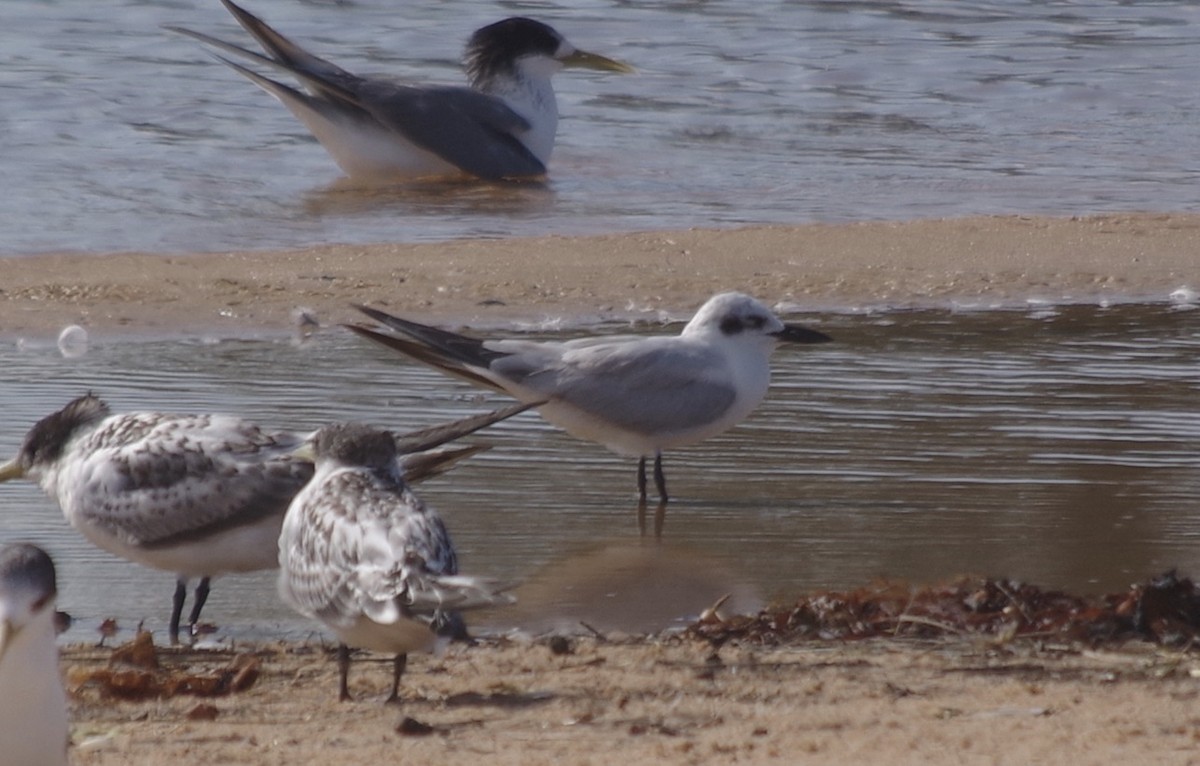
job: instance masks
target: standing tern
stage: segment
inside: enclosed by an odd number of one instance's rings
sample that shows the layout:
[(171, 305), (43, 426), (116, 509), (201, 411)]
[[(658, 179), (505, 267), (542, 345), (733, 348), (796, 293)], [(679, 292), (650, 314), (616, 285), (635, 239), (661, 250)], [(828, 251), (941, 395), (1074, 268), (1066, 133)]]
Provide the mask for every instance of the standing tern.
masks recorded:
[(470, 87), (403, 84), (385, 77), (355, 75), (303, 49), (230, 0), (221, 2), (266, 51), (265, 56), (199, 32), (173, 26), (165, 27), (221, 50), (291, 74), (301, 82), (307, 92), (273, 80), (221, 56), (217, 58), (281, 101), (312, 133), (349, 177), (384, 180), (468, 175), (487, 180), (538, 178), (544, 175), (553, 148), (559, 115), (550, 77), (565, 67), (632, 73), (632, 68), (621, 62), (575, 48), (548, 24), (515, 16), (478, 29), (467, 44), (464, 62)]
[(300, 452), (316, 462), (315, 477), (290, 503), (279, 540), (279, 592), (284, 601), (301, 614), (326, 624), (338, 637), (339, 699), (349, 700), (348, 679), (351, 646), (395, 654), (390, 702), (398, 701), (399, 682), (411, 651), (431, 651), (438, 642), (433, 625), (450, 612), (512, 601), (494, 581), (458, 575), (456, 553), (440, 516), (413, 494), (407, 486), (394, 441), (387, 434), (362, 425), (342, 424), (323, 427)]
[(546, 401), (536, 408), (546, 420), (577, 437), (601, 444), (620, 454), (639, 457), (638, 488), (640, 501), (646, 501), (646, 458), (653, 454), (655, 483), (662, 505), (669, 500), (661, 462), (663, 450), (693, 444), (725, 431), (745, 419), (765, 396), (770, 378), (770, 356), (778, 341), (821, 344), (832, 339), (821, 332), (781, 322), (766, 306), (748, 295), (731, 292), (715, 295), (702, 306), (678, 336), (600, 336), (557, 342), (541, 342), (515, 339), (479, 340), (395, 317), (377, 309), (359, 306), (361, 312), (400, 335), (385, 333), (360, 325), (347, 325), (352, 331), (440, 370), (480, 386), (508, 394), (523, 402)]
[(59, 669), (55, 625), (56, 574), (52, 559), (41, 549), (28, 543), (12, 543), (0, 547), (0, 745), (4, 746), (0, 761), (25, 766), (66, 766), (68, 739), (67, 702)]
[[(101, 399), (89, 393), (39, 421), (28, 433), (16, 458), (0, 466), (0, 482), (26, 476), (38, 482), (49, 497), (59, 504), (68, 522), (97, 547), (130, 561), (178, 575), (168, 633), (176, 644), (189, 579), (199, 578), (189, 622), (192, 633), (208, 595), (210, 579), (216, 575), (275, 569), (278, 535), (290, 501), (313, 475), (313, 464), (293, 454), (312, 434), (278, 430), (270, 431), (236, 417), (220, 415), (185, 415), (156, 412), (113, 413)], [(482, 447), (434, 448), (528, 408), (521, 405), (392, 438), (404, 454), (402, 462), (411, 482), (434, 475)]]

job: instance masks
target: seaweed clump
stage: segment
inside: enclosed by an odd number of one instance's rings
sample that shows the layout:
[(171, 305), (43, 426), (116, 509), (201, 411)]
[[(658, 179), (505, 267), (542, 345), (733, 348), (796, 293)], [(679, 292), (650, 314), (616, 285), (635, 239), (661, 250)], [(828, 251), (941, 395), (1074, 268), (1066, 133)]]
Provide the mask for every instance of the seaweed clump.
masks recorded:
[(878, 581), (852, 591), (809, 593), (791, 605), (770, 607), (754, 615), (720, 616), (711, 609), (687, 630), (690, 634), (719, 646), (729, 641), (770, 646), (813, 640), (853, 640), (888, 637), (927, 638), (958, 636), (1009, 640), (1021, 638), (1073, 641), (1093, 646), (1131, 640), (1145, 640), (1168, 646), (1186, 646), (1200, 638), (1200, 595), (1194, 582), (1172, 570), (1147, 582), (1133, 585), (1126, 591), (1094, 597), (1075, 595), (1003, 578), (963, 577), (948, 583), (920, 586), (894, 581)]

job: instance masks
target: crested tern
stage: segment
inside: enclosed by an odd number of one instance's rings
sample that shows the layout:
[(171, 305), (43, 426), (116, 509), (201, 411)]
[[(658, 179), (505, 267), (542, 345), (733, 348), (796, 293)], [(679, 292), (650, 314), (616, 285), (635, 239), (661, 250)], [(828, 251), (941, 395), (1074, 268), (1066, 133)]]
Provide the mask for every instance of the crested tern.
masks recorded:
[(28, 543), (11, 543), (0, 547), (0, 743), (3, 747), (2, 762), (30, 766), (66, 766), (68, 739), (67, 702), (59, 669), (55, 624), (56, 575), (53, 560), (41, 549)]
[(700, 308), (678, 336), (605, 336), (546, 342), (515, 339), (480, 340), (402, 319), (363, 305), (356, 308), (397, 334), (385, 333), (360, 325), (346, 325), (354, 332), (475, 385), (508, 394), (523, 402), (546, 401), (536, 408), (546, 420), (577, 437), (602, 444), (618, 454), (638, 457), (638, 489), (641, 502), (646, 500), (646, 459), (654, 455), (654, 476), (661, 503), (669, 500), (661, 461), (663, 450), (689, 445), (719, 434), (745, 419), (765, 397), (770, 379), (770, 356), (778, 341), (819, 344), (832, 339), (824, 333), (780, 321), (766, 306), (746, 294), (731, 292), (714, 295)]
[(315, 461), (315, 475), (290, 504), (278, 543), (280, 598), (299, 613), (327, 625), (338, 637), (339, 700), (349, 700), (348, 679), (351, 646), (395, 654), (390, 701), (398, 701), (398, 687), (410, 651), (433, 651), (438, 641), (433, 625), (448, 612), (512, 602), (494, 581), (458, 574), (456, 553), (441, 517), (410, 491), (398, 462), (395, 442), (385, 433), (357, 424), (337, 424), (320, 429), (300, 452)]
[(508, 18), (477, 30), (469, 40), (464, 58), (469, 87), (402, 84), (391, 78), (355, 75), (303, 49), (230, 0), (221, 2), (266, 51), (266, 56), (202, 33), (175, 26), (165, 27), (218, 49), (292, 75), (305, 87), (303, 91), (262, 75), (221, 55), (217, 58), (282, 102), (309, 130), (350, 178), (395, 179), (468, 175), (486, 180), (538, 178), (544, 175), (553, 148), (559, 116), (551, 76), (567, 66), (614, 72), (633, 72), (625, 63), (575, 48), (547, 24), (523, 17)]
[[(278, 566), (276, 551), (280, 528), (290, 501), (313, 475), (313, 464), (293, 454), (312, 434), (262, 428), (239, 418), (222, 415), (185, 415), (156, 412), (113, 413), (101, 399), (89, 393), (39, 421), (26, 435), (17, 457), (0, 466), (0, 482), (23, 477), (32, 478), (61, 508), (68, 522), (97, 547), (130, 561), (178, 575), (168, 633), (176, 644), (189, 580), (199, 578), (188, 626), (193, 633), (214, 576), (272, 569)], [(394, 437), (403, 454), (402, 463), (412, 482), (436, 474), (482, 447), (434, 448), (524, 410), (517, 406)]]

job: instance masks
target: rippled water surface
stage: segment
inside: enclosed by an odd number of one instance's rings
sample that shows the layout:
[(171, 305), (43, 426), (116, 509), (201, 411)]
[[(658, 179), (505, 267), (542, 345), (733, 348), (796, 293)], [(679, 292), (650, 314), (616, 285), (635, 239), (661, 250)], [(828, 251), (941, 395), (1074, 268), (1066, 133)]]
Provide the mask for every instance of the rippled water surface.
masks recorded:
[(247, 6), (296, 39), (354, 71), (382, 71), (421, 81), (460, 82), (459, 49), (472, 30), (503, 15), (524, 14), (547, 20), (579, 45), (628, 60), (641, 70), (635, 77), (569, 72), (556, 78), (562, 118), (549, 186), (394, 189), (363, 193), (338, 187), (338, 169), (284, 108), (189, 41), (161, 30), (168, 22), (247, 42), (217, 0), (5, 0), (0, 16), (0, 149), (7, 192), (0, 196), (0, 255), (67, 249), (215, 250), (315, 243), (442, 239), (463, 236), (621, 231), (767, 222), (909, 218), (984, 213), (1074, 214), (1118, 210), (1194, 210), (1200, 200), (1200, 88), (1200, 6), (1190, 2), (1059, 2), (962, 0), (652, 3), (606, 2), (439, 2), (247, 0)]
[[(659, 612), (694, 613), (714, 591), (735, 591), (753, 602), (819, 588), (858, 586), (876, 575), (930, 582), (964, 573), (1001, 574), (1083, 591), (1118, 589), (1172, 566), (1200, 572), (1200, 367), (1200, 311), (1147, 305), (958, 313), (938, 311), (800, 316), (833, 335), (837, 343), (779, 350), (772, 393), (748, 422), (718, 438), (666, 456), (672, 494), (662, 547), (640, 537), (635, 521), (633, 463), (554, 431), (533, 414), (520, 415), (480, 436), (496, 447), (419, 490), (445, 515), (459, 546), (464, 570), (531, 582), (526, 605), (533, 609), (549, 581), (563, 591), (553, 609), (590, 615), (606, 602), (618, 609), (646, 597)], [(30, 424), (88, 388), (106, 396), (117, 410), (231, 411), (272, 425), (305, 429), (342, 418), (401, 428), (421, 426), (504, 404), (331, 329), (301, 348), (285, 340), (125, 343), (96, 346), (84, 357), (65, 361), (52, 348), (0, 349), (6, 381), (0, 388), (0, 453), (13, 452)], [(61, 565), (62, 606), (90, 626), (107, 614), (160, 627), (166, 618), (172, 577), (121, 562), (85, 543), (34, 485), (0, 484), (4, 537), (26, 537), (46, 545)], [(214, 588), (206, 616), (233, 633), (305, 630), (275, 599), (271, 574), (222, 578)], [(647, 596), (630, 581), (667, 589)]]

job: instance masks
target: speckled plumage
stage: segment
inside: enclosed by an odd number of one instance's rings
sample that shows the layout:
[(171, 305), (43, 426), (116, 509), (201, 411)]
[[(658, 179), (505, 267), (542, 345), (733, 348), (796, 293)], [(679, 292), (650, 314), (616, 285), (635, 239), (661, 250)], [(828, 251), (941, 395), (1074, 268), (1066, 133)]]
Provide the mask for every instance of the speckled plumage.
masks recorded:
[[(359, 425), (336, 425), (319, 430), (312, 442), (316, 465), (314, 478), (292, 501), (279, 540), (279, 589), (282, 599), (300, 613), (327, 625), (344, 644), (397, 654), (396, 684), (407, 652), (432, 649), (436, 639), (430, 624), (440, 612), (508, 602), (493, 582), (458, 575), (456, 554), (441, 516), (412, 493), (404, 481), (392, 439), (378, 431)], [(348, 698), (343, 668), (341, 697)]]
[[(313, 474), (312, 464), (292, 455), (306, 435), (283, 431), (270, 432), (238, 418), (218, 415), (180, 415), (156, 412), (113, 413), (91, 393), (39, 422), (27, 435), (17, 459), (26, 475), (36, 480), (61, 507), (67, 519), (98, 546), (136, 561), (158, 549), (200, 540), (274, 516), (280, 519), (292, 497)], [(180, 573), (192, 575), (271, 568), (271, 557), (263, 553), (255, 561), (179, 568)]]
[[(113, 414), (101, 399), (88, 393), (38, 422), (28, 433), (16, 458), (0, 468), (0, 481), (23, 476), (34, 479), (61, 508), (68, 521), (96, 546), (133, 562), (175, 573), (179, 579), (169, 630), (176, 641), (188, 578), (202, 577), (189, 623), (195, 625), (207, 594), (210, 576), (277, 568), (278, 535), (290, 501), (313, 475), (313, 462), (293, 454), (311, 434), (265, 429), (238, 418), (220, 415), (182, 415), (154, 412)], [(478, 448), (424, 451), (516, 413), (519, 409), (510, 408), (398, 437), (405, 446), (404, 465), (423, 476), (434, 475)]]
[(68, 522), (98, 547), (133, 562), (176, 573), (179, 580), (170, 626), (171, 638), (176, 641), (187, 579), (202, 577), (190, 622), (195, 624), (207, 593), (207, 578), (223, 574), (275, 568), (274, 545), (288, 502), (312, 475), (312, 464), (292, 455), (307, 435), (283, 431), (268, 431), (238, 418), (219, 415), (180, 415), (156, 412), (113, 413), (97, 396), (87, 394), (38, 422), (28, 433), (14, 462), (20, 474), (34, 479), (61, 508)]

